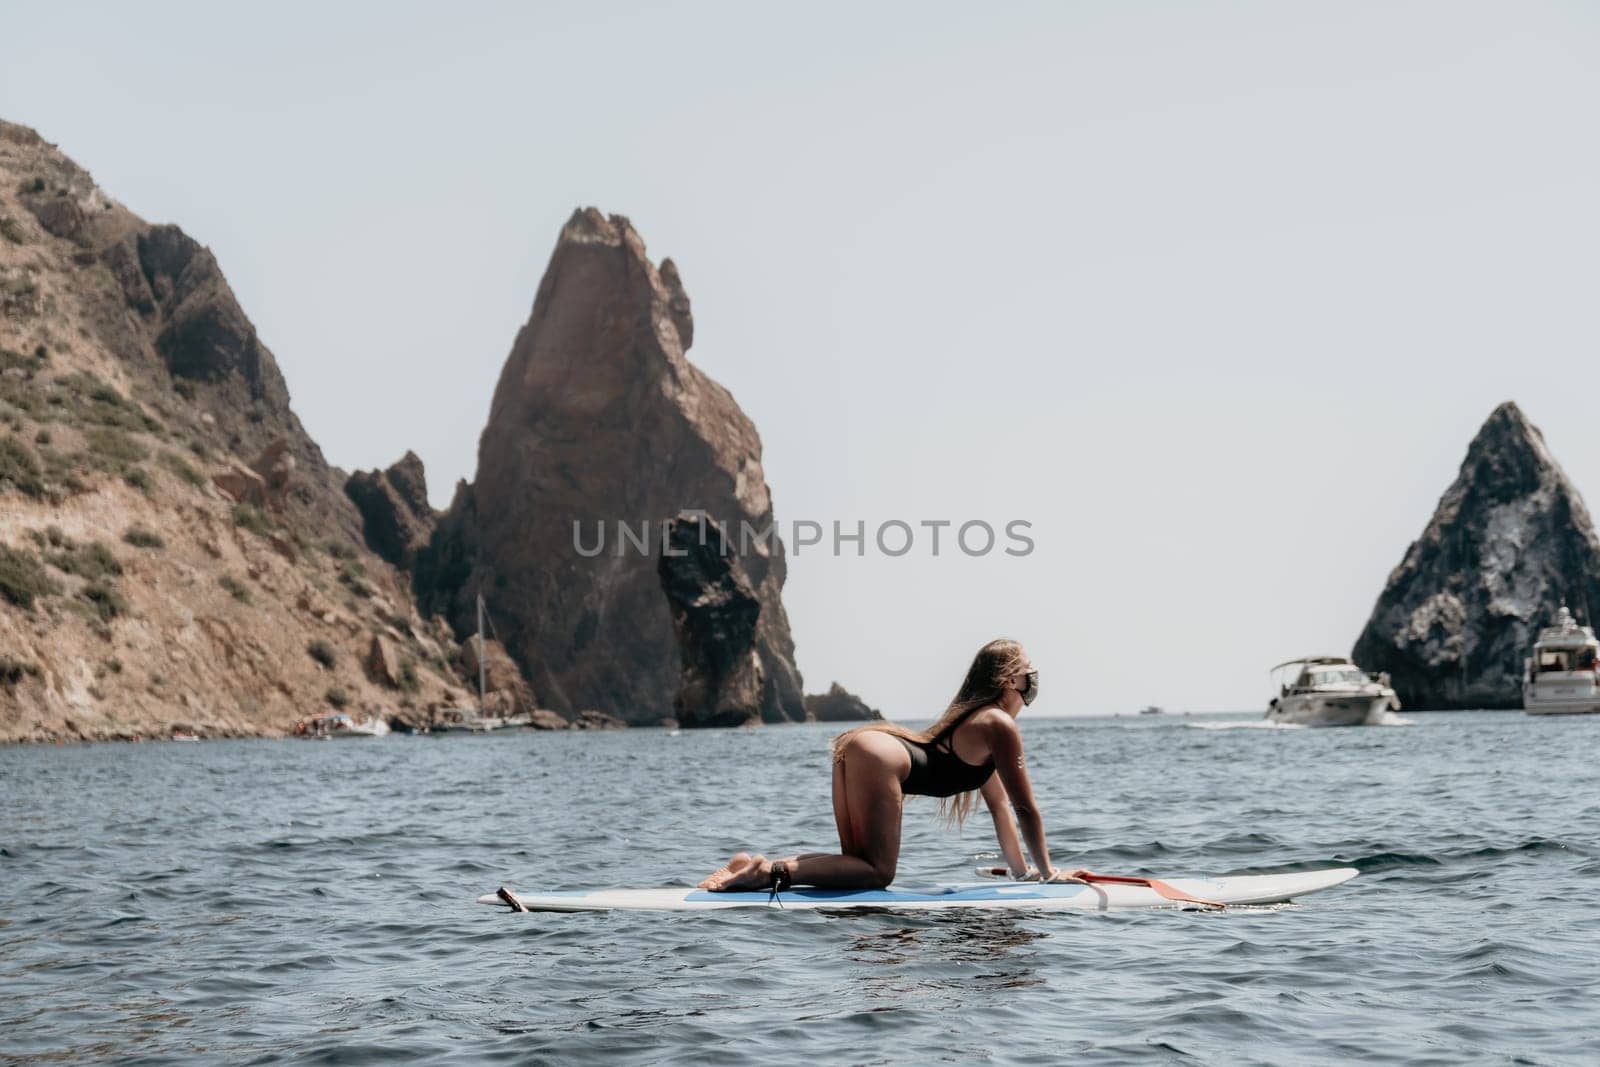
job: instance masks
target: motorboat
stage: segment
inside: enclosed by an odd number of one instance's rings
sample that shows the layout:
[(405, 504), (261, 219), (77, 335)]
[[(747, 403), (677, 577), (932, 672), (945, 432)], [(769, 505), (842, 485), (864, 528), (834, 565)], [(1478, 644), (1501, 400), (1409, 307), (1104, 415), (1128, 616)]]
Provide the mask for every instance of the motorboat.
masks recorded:
[(382, 716), (374, 714), (360, 721), (345, 713), (337, 713), (305, 720), (296, 725), (295, 734), (314, 739), (327, 739), (345, 737), (383, 737), (390, 733), (390, 727)]
[(1523, 690), (1524, 710), (1530, 715), (1600, 714), (1600, 643), (1591, 627), (1578, 624), (1564, 603), (1559, 609), (1554, 625), (1541, 630), (1533, 647), (1533, 653), (1525, 662)]
[(1385, 673), (1374, 679), (1345, 656), (1310, 656), (1284, 662), (1272, 668), (1272, 675), (1279, 680), (1293, 670), (1293, 684), (1279, 684), (1277, 695), (1269, 703), (1266, 719), (1277, 724), (1321, 727), (1378, 724), (1387, 712), (1400, 709), (1400, 702)]
[(1166, 714), (1165, 711), (1161, 706), (1149, 705), (1141, 709), (1137, 714), (1147, 716)]

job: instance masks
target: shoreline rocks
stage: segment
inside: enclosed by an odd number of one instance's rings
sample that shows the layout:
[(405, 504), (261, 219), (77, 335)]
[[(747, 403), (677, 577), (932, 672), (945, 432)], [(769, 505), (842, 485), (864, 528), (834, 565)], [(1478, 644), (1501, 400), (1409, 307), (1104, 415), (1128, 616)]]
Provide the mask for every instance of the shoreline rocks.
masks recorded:
[(595, 709), (586, 709), (578, 713), (570, 723), (570, 728), (574, 730), (617, 730), (626, 728), (628, 724), (620, 718)]

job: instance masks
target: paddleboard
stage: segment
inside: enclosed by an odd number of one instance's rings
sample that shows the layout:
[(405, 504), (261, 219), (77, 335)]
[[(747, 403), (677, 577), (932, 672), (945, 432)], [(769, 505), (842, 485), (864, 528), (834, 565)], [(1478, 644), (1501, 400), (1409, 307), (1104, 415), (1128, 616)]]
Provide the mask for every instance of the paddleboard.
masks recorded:
[[(1145, 886), (1115, 885), (1043, 884), (1036, 882), (992, 883), (875, 890), (836, 890), (796, 887), (772, 895), (767, 892), (717, 892), (688, 888), (576, 890), (551, 893), (513, 893), (526, 910), (544, 912), (612, 911), (688, 911), (754, 907), (795, 910), (877, 909), (899, 911), (960, 909), (1078, 910), (1083, 911), (1193, 907), (1166, 898)], [(1292, 873), (1225, 877), (1213, 879), (1167, 879), (1168, 884), (1187, 895), (1228, 905), (1261, 905), (1281, 903), (1345, 883), (1360, 873), (1351, 867)], [(478, 897), (478, 903), (505, 908), (512, 906), (495, 893)]]

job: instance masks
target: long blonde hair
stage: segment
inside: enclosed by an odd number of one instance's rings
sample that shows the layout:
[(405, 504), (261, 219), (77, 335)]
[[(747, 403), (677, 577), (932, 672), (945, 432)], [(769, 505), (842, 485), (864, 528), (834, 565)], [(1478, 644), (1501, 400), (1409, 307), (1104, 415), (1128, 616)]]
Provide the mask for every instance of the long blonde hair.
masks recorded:
[[(844, 747), (854, 735), (867, 731), (883, 732), (910, 741), (928, 744), (949, 730), (973, 710), (1000, 703), (1007, 679), (1018, 672), (1026, 662), (1026, 654), (1020, 643), (1007, 639), (996, 639), (983, 646), (976, 655), (957, 694), (937, 720), (925, 730), (917, 730), (889, 721), (868, 723), (836, 736), (831, 744), (834, 761), (842, 758)], [(971, 790), (941, 800), (940, 815), (949, 824), (960, 826), (976, 801), (977, 791)]]

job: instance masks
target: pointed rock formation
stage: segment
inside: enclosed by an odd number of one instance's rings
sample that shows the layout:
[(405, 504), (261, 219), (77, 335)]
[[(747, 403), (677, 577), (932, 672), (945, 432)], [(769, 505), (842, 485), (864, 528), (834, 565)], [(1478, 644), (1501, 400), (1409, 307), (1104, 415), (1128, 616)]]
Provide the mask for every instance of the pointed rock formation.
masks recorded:
[(420, 458), (411, 451), (385, 471), (356, 472), (345, 482), (345, 491), (361, 513), (367, 546), (390, 563), (402, 568), (410, 568), (418, 551), (427, 545), (436, 523), (437, 515), (428, 503), (424, 468)]
[(1366, 669), (1387, 671), (1405, 707), (1419, 709), (1520, 707), (1523, 663), (1541, 626), (1548, 625), (1563, 601), (1585, 622), (1600, 605), (1600, 544), (1581, 498), (1549, 451), (1541, 434), (1513, 402), (1497, 407), (1471, 443), (1457, 479), (1444, 494), (1429, 525), (1391, 575), (1352, 654)]
[[(673, 265), (653, 266), (629, 221), (586, 208), (575, 213), (562, 231), (533, 306), (503, 369), (480, 445), (476, 480), (462, 488), (417, 567), (418, 591), (464, 635), (471, 626), (471, 591), (483, 589), (505, 641), (543, 701), (569, 715), (595, 708), (641, 724), (669, 717), (679, 690), (680, 652), (655, 565), (664, 522), (683, 510), (703, 510), (736, 537), (746, 524), (757, 532), (770, 530), (774, 512), (762, 470), (760, 436), (728, 392), (685, 359), (693, 328), (690, 304)], [(780, 595), (786, 572), (782, 544), (775, 537), (751, 539), (739, 566), (758, 604), (753, 647), (764, 669), (762, 716), (797, 721), (804, 717), (799, 675)], [(644, 551), (618, 539), (618, 522), (646, 531)]]

